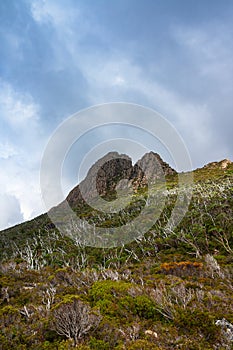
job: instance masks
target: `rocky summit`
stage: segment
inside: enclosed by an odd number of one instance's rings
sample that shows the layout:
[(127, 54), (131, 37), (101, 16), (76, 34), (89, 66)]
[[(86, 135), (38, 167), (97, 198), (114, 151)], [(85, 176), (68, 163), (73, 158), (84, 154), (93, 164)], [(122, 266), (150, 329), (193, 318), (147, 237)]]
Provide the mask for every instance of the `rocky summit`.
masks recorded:
[(128, 186), (132, 185), (136, 193), (139, 187), (146, 187), (149, 183), (153, 184), (158, 180), (163, 179), (167, 176), (176, 174), (176, 171), (165, 162), (162, 159), (157, 153), (151, 152), (147, 153), (133, 166), (132, 160), (128, 155), (115, 152), (110, 152), (97, 161), (89, 170), (85, 179), (70, 192), (66, 199), (72, 208), (82, 205), (84, 200), (92, 198), (99, 195), (103, 197), (113, 194), (117, 188), (130, 187)]

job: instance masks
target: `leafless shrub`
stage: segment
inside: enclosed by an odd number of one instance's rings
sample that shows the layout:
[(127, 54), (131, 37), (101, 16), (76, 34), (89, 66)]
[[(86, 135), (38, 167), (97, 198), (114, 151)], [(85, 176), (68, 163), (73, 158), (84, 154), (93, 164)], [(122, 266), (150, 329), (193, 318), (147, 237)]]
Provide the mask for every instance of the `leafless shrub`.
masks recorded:
[(217, 277), (224, 278), (225, 276), (220, 266), (217, 261), (212, 255), (208, 254), (205, 257), (206, 266), (207, 272), (211, 277), (212, 278)]
[(97, 327), (101, 319), (99, 312), (92, 310), (90, 306), (78, 299), (74, 299), (72, 302), (68, 303), (61, 304), (58, 308), (55, 309), (54, 314), (54, 323), (56, 332), (60, 335), (66, 336), (68, 339), (72, 339), (75, 347), (78, 343), (87, 333), (89, 333), (93, 328)]
[(21, 309), (20, 310), (20, 315), (26, 319), (27, 321), (34, 315), (36, 311), (36, 307), (33, 305), (23, 305), (25, 306)]
[(203, 300), (205, 292), (201, 290), (196, 290), (191, 288), (187, 288), (184, 283), (181, 283), (169, 288), (162, 282), (154, 289), (150, 293), (150, 297), (154, 300), (157, 305), (157, 310), (166, 318), (172, 320), (175, 318), (177, 311), (177, 306), (182, 309), (186, 309), (190, 302), (195, 299), (199, 302)]
[(156, 303), (158, 305), (157, 310), (159, 312), (166, 318), (170, 320), (173, 320), (175, 316), (176, 311), (172, 300), (171, 295), (168, 291), (164, 283), (160, 283), (155, 289), (151, 291), (150, 295), (151, 297)]
[(42, 302), (45, 306), (46, 310), (48, 311), (50, 310), (52, 305), (54, 302), (55, 297), (56, 293), (56, 288), (52, 286), (49, 286), (44, 292), (43, 290), (43, 295)]
[(104, 268), (101, 272), (101, 276), (103, 280), (109, 279), (113, 281), (118, 281), (120, 278), (120, 276), (117, 270), (105, 269)]
[(122, 336), (123, 336), (126, 341), (134, 341), (138, 339), (139, 337), (140, 328), (140, 324), (136, 322), (133, 323), (133, 324), (125, 329), (120, 328), (119, 331)]

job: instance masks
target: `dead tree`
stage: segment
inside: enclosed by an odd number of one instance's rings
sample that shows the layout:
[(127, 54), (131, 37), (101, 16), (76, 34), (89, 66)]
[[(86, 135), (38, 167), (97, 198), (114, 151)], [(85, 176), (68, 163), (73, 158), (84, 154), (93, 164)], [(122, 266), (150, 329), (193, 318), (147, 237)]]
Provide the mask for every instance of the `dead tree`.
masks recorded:
[(101, 319), (99, 312), (92, 310), (90, 306), (78, 299), (74, 299), (71, 303), (65, 303), (58, 307), (54, 312), (54, 323), (56, 332), (60, 335), (66, 336), (68, 339), (72, 339), (75, 347), (76, 347), (79, 341), (88, 333), (93, 329), (97, 327)]

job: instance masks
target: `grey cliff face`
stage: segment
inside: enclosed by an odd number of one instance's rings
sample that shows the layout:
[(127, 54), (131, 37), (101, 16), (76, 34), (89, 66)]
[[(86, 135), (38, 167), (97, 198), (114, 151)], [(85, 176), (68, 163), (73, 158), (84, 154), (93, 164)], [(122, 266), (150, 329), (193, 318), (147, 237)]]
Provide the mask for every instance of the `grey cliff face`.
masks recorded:
[(84, 203), (84, 198), (93, 198), (98, 195), (103, 197), (115, 191), (117, 186), (122, 179), (127, 179), (125, 186), (132, 184), (135, 191), (136, 192), (138, 188), (147, 186), (148, 182), (154, 183), (159, 179), (163, 178), (168, 175), (176, 174), (176, 171), (163, 161), (161, 157), (156, 153), (152, 152), (146, 153), (134, 166), (132, 163), (132, 159), (128, 156), (124, 154), (119, 154), (116, 152), (110, 152), (95, 163), (90, 169), (85, 179), (68, 194), (67, 199), (70, 206), (73, 207), (81, 205)]

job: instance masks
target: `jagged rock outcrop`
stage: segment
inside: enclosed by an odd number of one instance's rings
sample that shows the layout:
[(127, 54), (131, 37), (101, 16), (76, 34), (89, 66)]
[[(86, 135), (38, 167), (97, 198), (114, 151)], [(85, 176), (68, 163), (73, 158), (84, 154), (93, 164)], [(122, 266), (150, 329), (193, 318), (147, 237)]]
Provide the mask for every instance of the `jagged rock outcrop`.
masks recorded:
[(152, 152), (148, 152), (150, 153), (147, 153), (134, 165), (132, 178), (134, 182), (134, 186), (137, 190), (138, 187), (146, 186), (149, 182), (151, 184), (155, 183), (158, 179), (163, 179), (167, 176), (176, 174), (176, 171), (170, 167), (167, 163), (163, 161), (159, 154)]
[[(95, 163), (90, 169), (85, 179), (68, 194), (67, 201), (71, 207), (82, 205), (86, 199), (94, 198), (99, 195), (104, 197), (115, 192), (116, 188), (121, 188), (132, 186), (135, 191), (140, 187), (147, 186), (148, 182), (155, 184), (156, 180), (164, 178), (164, 176), (176, 174), (176, 171), (163, 161), (161, 157), (156, 153), (152, 152), (146, 153), (134, 166), (132, 163), (132, 159), (128, 156), (124, 154), (119, 154), (116, 152), (110, 152)], [(127, 179), (128, 181), (119, 182), (124, 179)]]
[(203, 167), (204, 169), (208, 168), (212, 169), (217, 168), (223, 169), (223, 170), (227, 168), (231, 163), (232, 165), (232, 162), (228, 159), (224, 159), (218, 162), (212, 162), (207, 164)]

